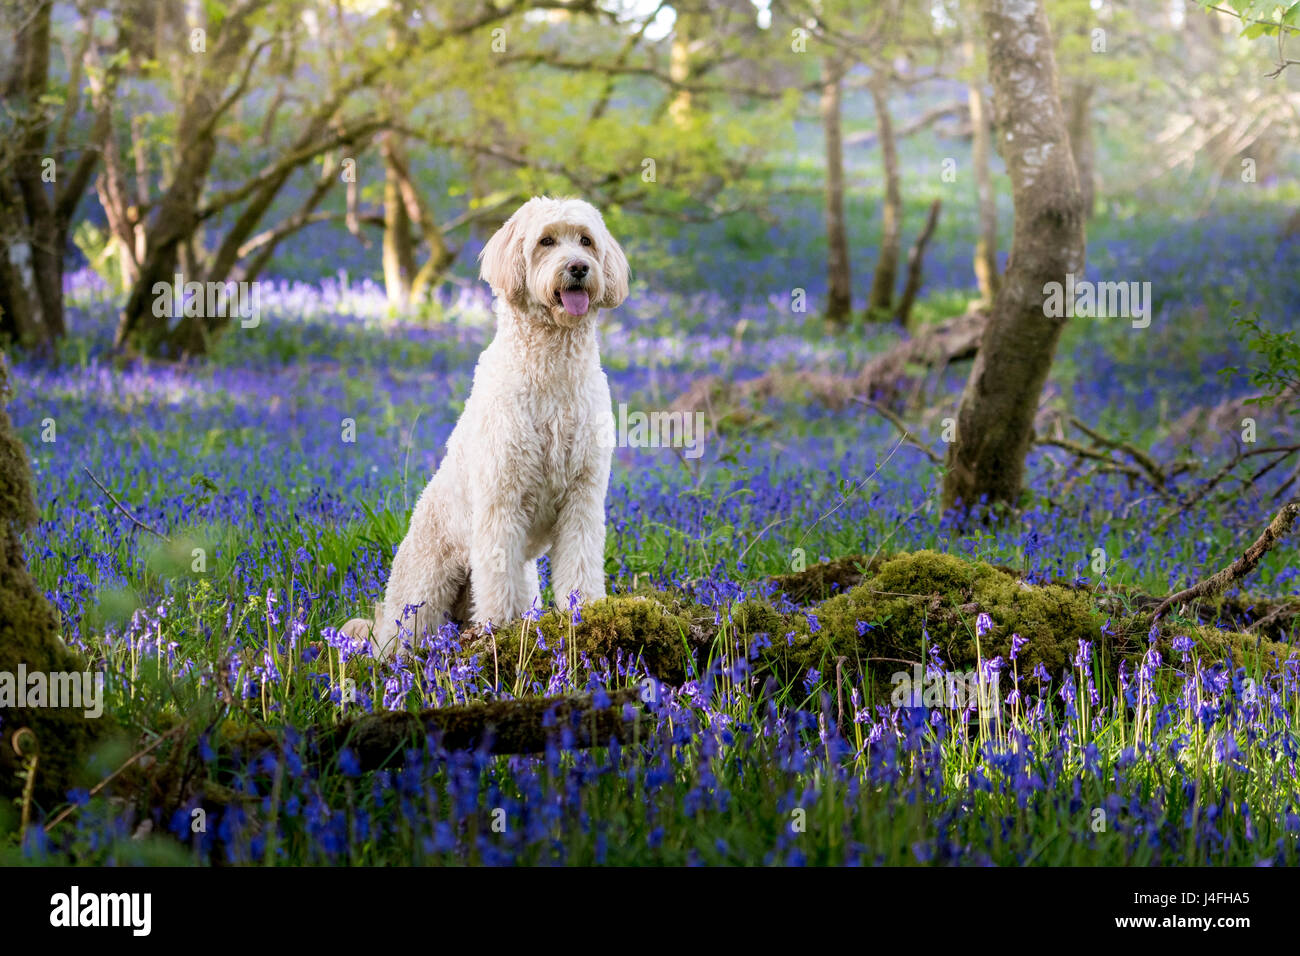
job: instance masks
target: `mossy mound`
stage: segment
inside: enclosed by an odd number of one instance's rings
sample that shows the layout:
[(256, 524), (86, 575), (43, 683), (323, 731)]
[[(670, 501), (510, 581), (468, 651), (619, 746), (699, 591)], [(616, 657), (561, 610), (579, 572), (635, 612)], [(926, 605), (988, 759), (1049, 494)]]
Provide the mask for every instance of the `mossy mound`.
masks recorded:
[[(608, 597), (583, 606), (576, 624), (568, 611), (551, 610), (533, 625), (521, 621), (495, 631), (491, 639), (478, 638), (470, 648), (484, 655), (506, 686), (514, 680), (520, 659), (520, 639), (524, 640), (523, 656), (526, 671), (534, 678), (544, 678), (549, 672), (553, 651), (571, 636), (578, 650), (594, 663), (604, 660), (614, 662), (621, 651), (625, 660), (639, 657), (648, 671), (666, 681), (678, 684), (687, 678), (694, 648), (700, 642), (701, 628), (670, 594), (658, 594)], [(714, 614), (699, 609), (711, 623)]]
[[(816, 605), (784, 612), (766, 600), (748, 600), (725, 610), (703, 607), (668, 593), (609, 597), (582, 608), (582, 621), (571, 626), (576, 646), (593, 661), (640, 656), (650, 673), (675, 684), (706, 663), (721, 632), (752, 649), (754, 671), (789, 684), (813, 670), (829, 676), (841, 665), (852, 675), (881, 678), (927, 660), (927, 647), (935, 647), (950, 670), (966, 671), (999, 655), (1010, 666), (1011, 641), (1017, 634), (1028, 641), (1018, 653), (1017, 668), (1026, 677), (1040, 662), (1055, 679), (1071, 668), (1081, 640), (1091, 643), (1095, 673), (1113, 680), (1122, 656), (1134, 661), (1146, 651), (1150, 617), (1139, 614), (1123, 620), (1099, 607), (1092, 592), (1057, 584), (1029, 585), (1009, 570), (932, 551), (918, 551), (877, 561), (855, 586)], [(1231, 658), (1239, 665), (1259, 655), (1280, 661), (1294, 653), (1292, 647), (1252, 635), (1162, 621), (1157, 645), (1167, 661), (1174, 659), (1170, 641), (1179, 634), (1192, 637), (1203, 661)], [(518, 659), (521, 623), (496, 632), (497, 665), (503, 681), (512, 680)], [(536, 624), (548, 649), (571, 631), (569, 614), (552, 610)], [(549, 671), (551, 654), (535, 652), (536, 634), (530, 631), (524, 653), (531, 676), (543, 679)], [(823, 576), (804, 576), (799, 584), (813, 589), (830, 580), (843, 580), (851, 560), (858, 569), (863, 563), (857, 557), (827, 566)], [(976, 641), (978, 615), (988, 614), (991, 628)], [(492, 653), (482, 638), (472, 647)]]
[[(20, 674), (85, 672), (85, 663), (59, 640), (56, 615), (26, 569), (20, 536), (36, 522), (37, 514), (31, 491), (26, 449), (14, 433), (2, 403), (8, 393), (4, 362), (0, 356), (0, 672), (16, 685)], [(0, 707), (0, 798), (21, 794), (25, 782), (18, 775), (34, 751), (39, 756), (32, 794), (37, 804), (47, 807), (63, 799), (67, 789), (82, 781), (86, 759), (95, 742), (107, 732), (112, 718), (106, 714), (96, 721), (85, 718), (83, 709), (67, 707)], [(14, 739), (21, 727), (31, 732)]]
[(879, 565), (880, 559), (872, 559), (865, 555), (850, 555), (810, 566), (800, 571), (774, 576), (770, 579), (778, 590), (793, 602), (802, 604), (812, 601), (820, 601), (846, 591), (861, 582), (866, 574)]
[[(748, 602), (735, 610), (732, 618), (743, 631), (786, 629), (772, 634), (771, 662), (784, 677), (812, 668), (824, 673), (842, 656), (855, 673), (871, 669), (893, 672), (908, 662), (922, 663), (927, 655), (923, 645), (936, 646), (947, 666), (963, 670), (974, 668), (977, 658), (1009, 657), (1012, 635), (1018, 634), (1030, 642), (1019, 654), (1019, 666), (1025, 674), (1041, 661), (1054, 674), (1067, 666), (1081, 639), (1099, 643), (1104, 619), (1085, 593), (1054, 585), (1030, 587), (995, 566), (922, 550), (885, 560), (857, 586), (802, 613), (782, 615), (762, 602)], [(994, 627), (976, 643), (976, 620), (979, 613), (988, 613)]]

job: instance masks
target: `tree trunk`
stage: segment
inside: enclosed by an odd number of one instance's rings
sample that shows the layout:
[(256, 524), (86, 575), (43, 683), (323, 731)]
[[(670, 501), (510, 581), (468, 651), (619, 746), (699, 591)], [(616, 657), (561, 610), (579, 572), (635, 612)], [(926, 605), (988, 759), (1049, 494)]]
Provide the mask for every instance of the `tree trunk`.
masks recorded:
[[(996, 295), (999, 283), (997, 264), (997, 217), (996, 200), (990, 168), (990, 132), (988, 111), (981, 78), (976, 77), (968, 84), (968, 99), (972, 128), (972, 163), (977, 195), (978, 227), (973, 264), (982, 303), (991, 303)], [(971, 40), (966, 43), (967, 57), (973, 65), (975, 61), (975, 42)]]
[(907, 264), (907, 277), (895, 316), (896, 322), (906, 330), (909, 326), (910, 314), (923, 282), (923, 265), (925, 250), (936, 228), (942, 201), (937, 199), (932, 202), (924, 227), (909, 252)]
[(1033, 417), (1065, 320), (1045, 314), (1045, 285), (1083, 272), (1085, 247), (1083, 209), (1059, 92), (1050, 28), (1043, 4), (1026, 4), (1021, 0), (983, 0), (982, 13), (994, 99), (995, 127), (1012, 184), (1015, 217), (1010, 259), (960, 403), (955, 441), (949, 445), (943, 495), (944, 508), (970, 508), (982, 502), (1016, 504), (1021, 491), (1025, 458), (1031, 442)]
[(879, 254), (867, 305), (867, 320), (885, 320), (891, 318), (901, 247), (901, 227), (902, 205), (899, 165), (895, 136), (886, 93), (882, 81), (873, 79), (870, 90), (877, 118), (882, 159), (885, 191), (881, 222), (882, 226)]
[[(672, 82), (682, 84), (691, 82), (694, 70), (694, 56), (692, 44), (698, 41), (696, 35), (701, 27), (699, 14), (686, 9), (678, 8), (670, 50), (669, 75)], [(687, 126), (692, 118), (693, 98), (690, 90), (678, 88), (671, 99), (668, 108), (670, 118), (677, 127)]]
[[(179, 99), (175, 157), (168, 167), (168, 184), (157, 202), (147, 229), (147, 248), (114, 336), (116, 347), (136, 346), (149, 353), (177, 355), (204, 353), (212, 336), (230, 322), (227, 316), (188, 316), (171, 328), (170, 317), (153, 315), (154, 287), (159, 283), (172, 283), (179, 267), (185, 281), (212, 282), (229, 280), (260, 221), (294, 172), (318, 156), (371, 135), (380, 123), (368, 119), (351, 126), (333, 128), (339, 107), (351, 91), (364, 85), (381, 70), (373, 65), (341, 86), (329, 89), (306, 120), (295, 142), (276, 161), (238, 187), (217, 194), (201, 209), (200, 202), (216, 152), (216, 131), (221, 118), (244, 96), (263, 45), (248, 49), (252, 29), (248, 19), (266, 3), (250, 0), (219, 22), (198, 76), (186, 81)], [(216, 249), (207, 253), (199, 229), (206, 219), (243, 203)], [(319, 203), (321, 193), (312, 192), (307, 202)]]
[(45, 152), (46, 126), (42, 99), (47, 93), (50, 56), (52, 1), (38, 0), (29, 16), (21, 18), (15, 39), (16, 61), (5, 90), (6, 101), (19, 108), (16, 136), (19, 152), (7, 173), (12, 175), (25, 216), (22, 234), (5, 238), (14, 244), (17, 255), (31, 267), (17, 270), (25, 285), (21, 292), (30, 303), (34, 325), (46, 341), (63, 336), (65, 331), (62, 298), (62, 256), (66, 231), (60, 228), (42, 178), (42, 156)]
[(252, 32), (246, 21), (252, 7), (223, 21), (207, 55), (204, 70), (181, 94), (178, 110), (175, 157), (169, 173), (169, 181), (158, 200), (155, 213), (146, 228), (146, 248), (115, 332), (115, 347), (137, 346), (147, 353), (200, 354), (206, 351), (207, 335), (201, 319), (183, 319), (172, 329), (170, 316), (154, 316), (155, 285), (173, 283), (180, 265), (185, 262), (184, 281), (205, 281), (206, 276), (197, 274), (189, 243), (201, 223), (199, 202), (217, 150), (215, 129), (222, 110), (229, 106), (222, 97), (230, 76), (239, 76), (241, 61), (249, 55), (244, 46)]
[(10, 342), (26, 345), (36, 345), (46, 340), (46, 335), (34, 298), (35, 280), (32, 263), (30, 243), (21, 238), (25, 231), (21, 218), (22, 213), (17, 197), (7, 181), (7, 176), (0, 174), (0, 237), (5, 237), (0, 247), (0, 335)]
[(828, 287), (825, 318), (836, 324), (843, 324), (851, 313), (851, 279), (849, 250), (844, 213), (844, 171), (842, 138), (841, 81), (844, 71), (842, 57), (836, 54), (825, 57), (822, 72), (823, 87), (820, 108), (826, 148), (826, 206)]
[[(186, 105), (177, 140), (179, 154), (171, 182), (159, 201), (157, 212), (149, 227), (146, 253), (120, 318), (114, 343), (119, 349), (134, 341), (150, 354), (163, 351), (164, 342), (175, 343), (178, 353), (201, 354), (206, 350), (206, 339), (201, 321), (181, 321), (169, 336), (170, 316), (154, 316), (155, 284), (173, 284), (181, 257), (181, 247), (199, 226), (199, 199), (216, 150), (215, 139), (206, 121), (216, 104), (208, 93), (197, 87), (190, 102)], [(204, 277), (191, 273), (183, 274), (184, 281), (203, 281)]]
[(382, 262), (387, 300), (391, 308), (403, 310), (410, 298), (412, 279), (416, 269), (411, 234), (411, 224), (401, 192), (399, 161), (396, 154), (401, 146), (394, 141), (397, 134), (389, 132), (382, 135), (381, 150), (385, 171), (383, 208), (384, 212), (384, 229), (382, 249)]
[(1093, 88), (1090, 84), (1074, 81), (1068, 85), (1065, 100), (1069, 137), (1074, 161), (1079, 180), (1085, 218), (1091, 219), (1094, 209), (1096, 190), (1095, 143), (1092, 130), (1091, 108)]
[(411, 301), (422, 302), (433, 287), (444, 275), (455, 259), (456, 253), (449, 247), (437, 222), (434, 214), (420, 192), (410, 173), (409, 166), (404, 161), (397, 166), (400, 174), (398, 183), (408, 220), (418, 226), (420, 235), (428, 247), (427, 258), (415, 273), (411, 286)]
[(37, 811), (63, 799), (67, 789), (80, 781), (92, 745), (110, 725), (107, 714), (96, 720), (85, 717), (85, 708), (33, 704), (25, 691), (23, 706), (16, 706), (19, 674), (27, 675), (24, 691), (32, 686), (29, 678), (39, 673), (50, 686), (52, 674), (85, 674), (85, 663), (59, 640), (57, 616), (26, 569), (21, 536), (39, 517), (32, 495), (26, 450), (13, 429), (3, 405), (9, 394), (4, 355), (0, 354), (0, 503), (0, 679), (13, 683), (0, 694), (15, 694), (0, 705), (0, 796), (10, 798), (24, 792), (30, 780), (30, 795)]

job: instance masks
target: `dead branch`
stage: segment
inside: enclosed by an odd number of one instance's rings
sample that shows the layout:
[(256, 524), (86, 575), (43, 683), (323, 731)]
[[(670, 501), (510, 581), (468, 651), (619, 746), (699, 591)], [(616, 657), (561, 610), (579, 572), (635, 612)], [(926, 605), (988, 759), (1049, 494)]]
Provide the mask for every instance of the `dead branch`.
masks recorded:
[(1226, 568), (1188, 588), (1166, 598), (1156, 609), (1154, 619), (1158, 620), (1171, 606), (1219, 594), (1254, 570), (1262, 559), (1291, 528), (1300, 513), (1300, 497), (1292, 499), (1280, 509), (1266, 528), (1238, 559)]

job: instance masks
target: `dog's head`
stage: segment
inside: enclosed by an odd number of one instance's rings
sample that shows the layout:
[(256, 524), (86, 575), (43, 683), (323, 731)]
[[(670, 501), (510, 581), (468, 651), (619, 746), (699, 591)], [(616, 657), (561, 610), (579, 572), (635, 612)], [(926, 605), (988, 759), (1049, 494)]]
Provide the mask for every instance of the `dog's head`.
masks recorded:
[(491, 285), (493, 292), (518, 308), (566, 327), (574, 327), (598, 309), (610, 309), (622, 304), (628, 293), (628, 263), (620, 246), (608, 231), (598, 210), (582, 200), (536, 197), (523, 204), (486, 244), (481, 254), (481, 277)]

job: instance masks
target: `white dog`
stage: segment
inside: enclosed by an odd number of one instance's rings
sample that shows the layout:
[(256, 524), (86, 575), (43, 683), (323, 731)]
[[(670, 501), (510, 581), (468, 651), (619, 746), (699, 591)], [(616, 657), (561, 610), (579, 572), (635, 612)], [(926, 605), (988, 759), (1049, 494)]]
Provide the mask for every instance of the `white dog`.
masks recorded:
[(452, 618), (503, 624), (526, 613), (540, 597), (536, 558), (549, 552), (554, 593), (561, 604), (575, 591), (584, 601), (604, 597), (605, 501), (615, 429), (607, 381), (598, 361), (596, 311), (618, 307), (628, 295), (628, 262), (595, 208), (581, 200), (538, 197), (527, 201), (488, 242), (481, 253), (481, 276), (493, 290), (498, 333), (479, 358), (467, 404), (448, 442), (446, 457), (416, 503), (408, 532), (397, 552), (385, 596), (373, 622), (355, 618), (342, 627), (346, 634), (370, 638), (376, 656), (387, 657), (399, 649), (404, 633), (416, 639)]

